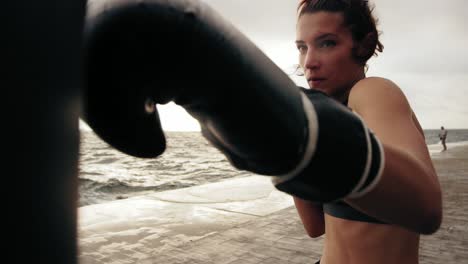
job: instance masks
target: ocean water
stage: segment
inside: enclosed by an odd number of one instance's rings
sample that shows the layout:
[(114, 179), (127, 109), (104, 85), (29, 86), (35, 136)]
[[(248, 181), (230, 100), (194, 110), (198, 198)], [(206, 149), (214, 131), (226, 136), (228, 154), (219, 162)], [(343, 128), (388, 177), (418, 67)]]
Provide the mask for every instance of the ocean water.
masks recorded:
[(165, 132), (167, 139), (167, 149), (160, 157), (153, 159), (143, 159), (126, 155), (110, 147), (92, 132), (87, 131), (81, 133), (79, 184), (79, 205), (82, 206), (131, 197), (166, 190), (188, 187), (205, 183), (214, 182), (229, 178), (251, 176), (251, 173), (234, 169), (223, 155), (202, 137), (200, 132)]
[[(167, 190), (188, 187), (230, 178), (251, 176), (251, 173), (234, 169), (223, 155), (203, 138), (199, 132), (166, 132), (167, 142), (167, 149), (160, 157), (153, 159), (144, 159), (128, 156), (112, 148), (90, 131), (81, 131), (79, 185), (79, 206), (94, 204)], [(454, 130), (448, 129), (447, 142), (453, 142), (468, 141), (468, 129)], [(438, 130), (425, 130), (426, 144), (439, 144)]]
[[(446, 141), (448, 143), (459, 142), (464, 141), (468, 141), (468, 129), (448, 129), (447, 132), (448, 130)], [(438, 135), (440, 131), (441, 130), (434, 130), (430, 129), (432, 130), (424, 130), (425, 137), (426, 141), (426, 144), (430, 145), (432, 144), (436, 144), (440, 142)]]

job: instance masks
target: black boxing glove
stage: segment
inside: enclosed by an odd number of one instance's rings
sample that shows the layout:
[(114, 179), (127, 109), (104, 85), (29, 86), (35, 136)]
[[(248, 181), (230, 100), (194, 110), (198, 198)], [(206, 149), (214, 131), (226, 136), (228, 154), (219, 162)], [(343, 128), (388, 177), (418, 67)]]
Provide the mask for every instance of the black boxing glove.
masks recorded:
[(243, 35), (202, 2), (178, 0), (145, 0), (141, 1), (123, 0), (118, 1), (98, 0), (89, 2), (84, 37), (86, 85), (83, 96), (83, 118), (98, 135), (111, 145), (127, 154), (142, 157), (156, 157), (165, 150), (165, 140), (154, 103), (162, 104), (172, 101), (181, 106), (200, 123), (203, 135), (214, 145), (224, 153), (235, 167), (261, 174), (274, 176), (275, 185), (278, 189), (306, 199), (321, 201), (333, 200), (365, 192), (378, 181), (382, 165), (382, 152), (379, 143), (357, 116), (322, 93), (312, 92), (307, 96), (297, 88), (290, 78)]
[(236, 161), (238, 167), (269, 175), (289, 171), (300, 159), (302, 143), (307, 136), (306, 122), (301, 103), (301, 95), (292, 81), (253, 44), (232, 26), (226, 22), (209, 7), (201, 2), (178, 0), (173, 1), (157, 0), (134, 1), (130, 0), (97, 0), (88, 2), (84, 38), (86, 83), (83, 98), (83, 118), (98, 135), (111, 145), (128, 154), (141, 157), (156, 157), (164, 151), (164, 137), (156, 112), (149, 111), (148, 102), (163, 104), (172, 101), (181, 106), (199, 121), (204, 135)]

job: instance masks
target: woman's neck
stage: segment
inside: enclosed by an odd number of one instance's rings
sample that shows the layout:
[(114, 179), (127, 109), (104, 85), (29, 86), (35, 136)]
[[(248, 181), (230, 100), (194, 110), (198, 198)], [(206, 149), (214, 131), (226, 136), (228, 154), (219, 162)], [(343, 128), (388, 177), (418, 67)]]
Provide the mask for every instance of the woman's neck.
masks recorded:
[(332, 98), (341, 103), (347, 105), (349, 95), (351, 90), (354, 86), (357, 83), (361, 80), (365, 78), (366, 78), (364, 71), (363, 70), (362, 75), (358, 75), (355, 79), (346, 85), (347, 86), (342, 88), (344, 89), (340, 89), (338, 90), (343, 92), (331, 95), (330, 95)]

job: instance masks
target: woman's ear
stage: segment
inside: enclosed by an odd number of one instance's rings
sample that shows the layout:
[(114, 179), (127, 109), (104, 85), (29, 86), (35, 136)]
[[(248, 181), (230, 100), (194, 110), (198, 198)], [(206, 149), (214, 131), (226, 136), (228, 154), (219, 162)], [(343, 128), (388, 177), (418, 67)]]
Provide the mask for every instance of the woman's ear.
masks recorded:
[(366, 61), (374, 54), (377, 41), (377, 36), (374, 32), (370, 32), (364, 37), (362, 41), (359, 42), (356, 48), (356, 55), (357, 57)]

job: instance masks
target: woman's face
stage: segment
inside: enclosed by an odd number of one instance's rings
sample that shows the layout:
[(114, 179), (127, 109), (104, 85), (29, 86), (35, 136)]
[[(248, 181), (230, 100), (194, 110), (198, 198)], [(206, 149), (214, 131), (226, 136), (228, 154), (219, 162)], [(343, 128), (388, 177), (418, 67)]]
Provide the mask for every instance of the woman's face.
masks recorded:
[(346, 100), (350, 90), (355, 83), (364, 77), (364, 67), (355, 61), (352, 55), (352, 51), (354, 44), (350, 30), (344, 24), (342, 13), (322, 12), (313, 13), (305, 13), (298, 19), (296, 37), (296, 42), (299, 53), (299, 62), (304, 71), (305, 77), (309, 84), (310, 88), (319, 90), (340, 101)]

